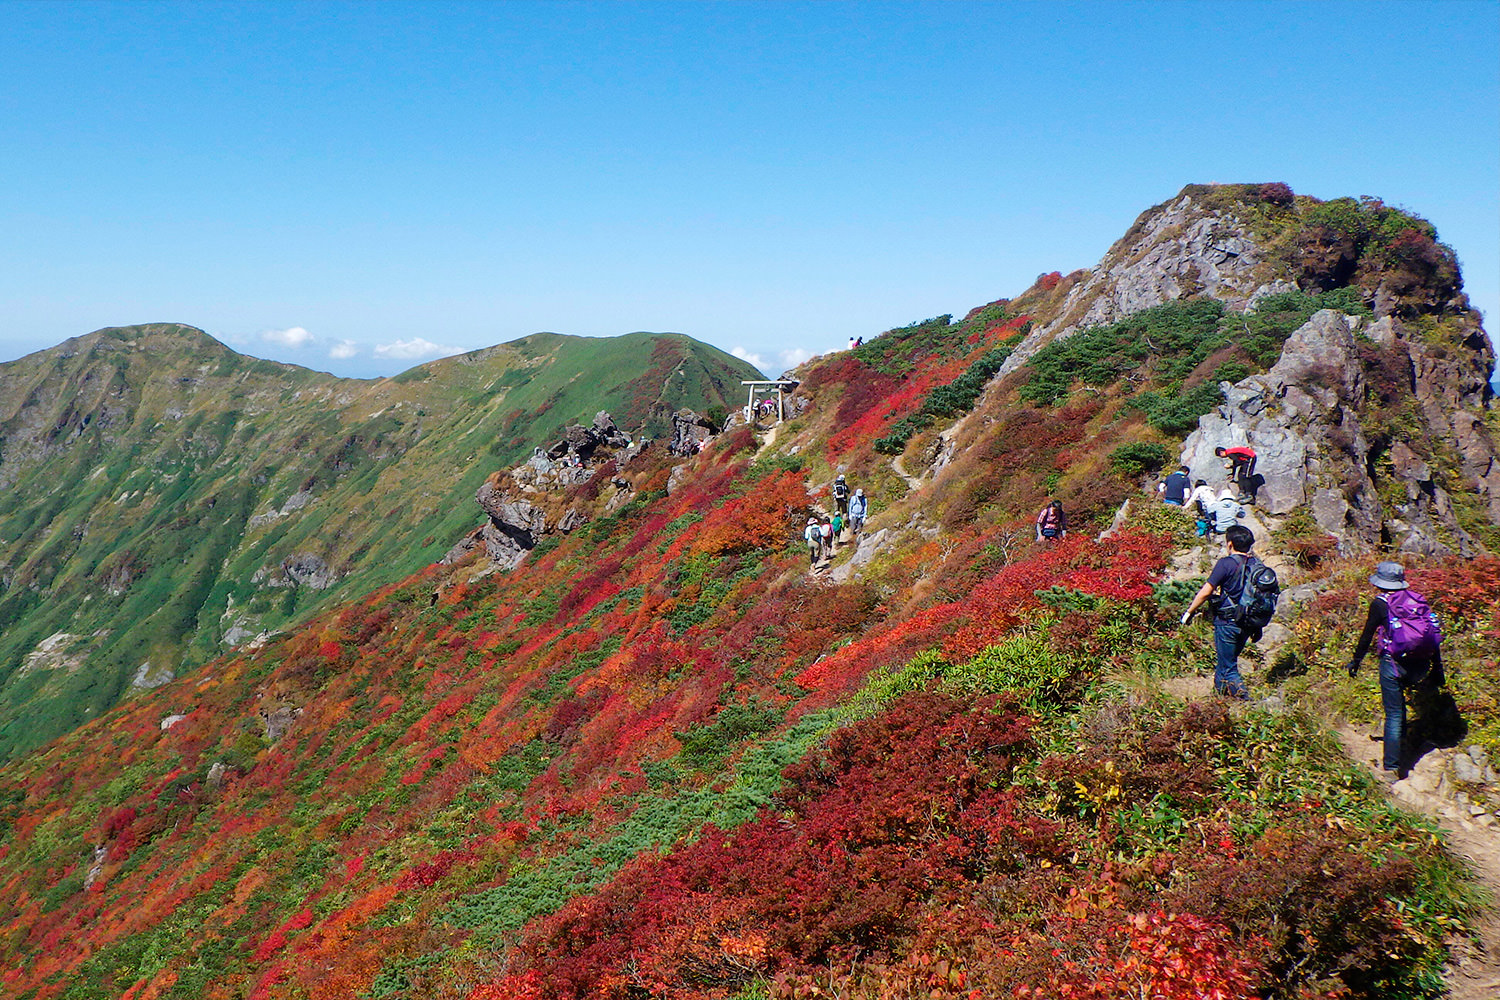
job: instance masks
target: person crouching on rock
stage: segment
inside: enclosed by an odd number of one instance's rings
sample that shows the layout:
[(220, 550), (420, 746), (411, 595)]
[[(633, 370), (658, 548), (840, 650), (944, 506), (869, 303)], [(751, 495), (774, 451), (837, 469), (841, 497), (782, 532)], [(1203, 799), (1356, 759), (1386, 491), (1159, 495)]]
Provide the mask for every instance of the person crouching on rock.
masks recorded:
[(1373, 639), (1378, 638), (1379, 679), (1384, 717), (1383, 769), (1391, 776), (1405, 776), (1402, 746), (1407, 724), (1406, 694), (1409, 689), (1417, 696), (1430, 698), (1445, 681), (1440, 650), (1442, 631), (1425, 598), (1410, 589), (1404, 578), (1404, 566), (1394, 562), (1380, 562), (1369, 581), (1379, 592), (1371, 601), (1364, 627), (1347, 672), (1354, 679)]
[(1185, 507), (1191, 483), (1188, 466), (1180, 466), (1177, 470), (1166, 477), (1159, 483), (1157, 489), (1165, 503), (1181, 507)]
[(1241, 700), (1248, 700), (1248, 692), (1237, 667), (1237, 660), (1249, 637), (1249, 630), (1231, 619), (1232, 609), (1239, 603), (1245, 582), (1245, 567), (1250, 558), (1255, 534), (1248, 528), (1234, 523), (1225, 532), (1226, 547), (1224, 556), (1217, 561), (1205, 583), (1196, 595), (1180, 620), (1185, 626), (1201, 606), (1217, 591), (1213, 624), (1216, 661), (1213, 687), (1216, 693)]
[(1255, 451), (1247, 446), (1237, 446), (1225, 448), (1221, 446), (1214, 449), (1215, 455), (1226, 460), (1226, 467), (1229, 472), (1230, 481), (1239, 489), (1239, 498), (1242, 503), (1253, 502), (1252, 481), (1257, 457)]
[(1227, 488), (1221, 492), (1219, 499), (1209, 506), (1207, 511), (1213, 533), (1227, 536), (1229, 528), (1239, 525), (1239, 518), (1245, 516), (1245, 510), (1236, 498), (1233, 490)]

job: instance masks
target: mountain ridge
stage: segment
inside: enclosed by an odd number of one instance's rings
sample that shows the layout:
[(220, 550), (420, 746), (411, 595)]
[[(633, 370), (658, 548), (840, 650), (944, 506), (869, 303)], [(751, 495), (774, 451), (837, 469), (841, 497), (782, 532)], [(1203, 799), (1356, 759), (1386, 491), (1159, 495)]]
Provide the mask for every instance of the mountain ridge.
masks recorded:
[[(519, 457), (560, 434), (565, 423), (610, 407), (633, 429), (670, 427), (668, 413), (683, 405), (726, 407), (753, 368), (681, 335), (632, 334), (616, 340), (561, 337), (494, 347), (420, 365), (389, 379), (351, 380), (238, 354), (192, 326), (160, 325), (103, 329), (0, 367), (0, 482), (12, 499), (0, 522), (0, 743), (5, 753), (44, 742), (86, 709), (99, 711), (136, 685), (156, 682), (217, 652), (225, 635), (243, 640), (309, 610), (330, 595), (377, 584), (439, 558), (466, 525), (466, 508), (491, 460)], [(19, 671), (45, 639), (71, 663), (81, 654), (89, 669)], [(35, 714), (36, 698), (57, 708)], [(396, 505), (379, 505), (385, 495), (403, 496)]]
[[(575, 530), (547, 535), (506, 572), (472, 551), (371, 592), (146, 693), (0, 774), (0, 982), (21, 997), (380, 997), (737, 1000), (817, 996), (1262, 998), (1435, 996), (1485, 911), (1432, 830), (1391, 808), (1385, 788), (1339, 752), (1325, 724), (1341, 716), (1365, 725), (1377, 695), (1345, 672), (1374, 552), (1350, 523), (1331, 536), (1303, 502), (1284, 515), (1257, 510), (1264, 550), (1284, 570), (1281, 613), (1243, 660), (1254, 705), (1172, 693), (1206, 689), (1213, 640), (1177, 617), (1214, 559), (1182, 511), (1154, 502), (1157, 474), (1227, 429), (1262, 433), (1239, 417), (1256, 378), (1331, 401), (1296, 430), (1321, 448), (1336, 406), (1357, 415), (1366, 444), (1432, 405), (1493, 425), (1492, 399), (1459, 391), (1484, 350), (1416, 316), (1376, 315), (1374, 296), (1352, 285), (1279, 291), (1239, 313), (1206, 296), (1170, 300), (1048, 342), (1007, 373), (1002, 366), (1069, 293), (1060, 274), (1017, 297), (899, 328), (798, 367), (785, 421), (734, 424), (677, 452), (570, 439), (583, 465), (489, 463), (549, 514), (578, 511)], [(1500, 558), (1381, 553), (1406, 560), (1409, 578), (1444, 614), (1449, 692), (1475, 746), (1500, 752), (1494, 620), (1500, 609)], [(1438, 482), (1455, 501), (1482, 495), (1450, 448), (1453, 422), (1415, 423), (1405, 473), (1376, 467), (1353, 493), (1383, 525), (1407, 516), (1408, 485)], [(867, 530), (810, 567), (801, 528), (832, 510), (838, 473), (872, 499)], [(1462, 807), (1475, 836), (1494, 838), (1500, 789), (1467, 752)], [(1044, 544), (1031, 528), (1047, 496), (1067, 504), (1070, 536)], [(1314, 356), (1330, 342), (1354, 347), (1336, 393)], [(1319, 489), (1324, 469), (1305, 462), (1272, 470)]]

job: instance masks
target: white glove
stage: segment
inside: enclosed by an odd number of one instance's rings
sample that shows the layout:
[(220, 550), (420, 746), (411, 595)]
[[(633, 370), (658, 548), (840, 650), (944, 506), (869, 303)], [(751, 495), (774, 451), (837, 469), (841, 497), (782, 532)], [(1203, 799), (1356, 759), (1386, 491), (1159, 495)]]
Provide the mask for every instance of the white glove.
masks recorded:
[(1182, 625), (1188, 625), (1193, 613), (1190, 609), (1182, 615), (1180, 620)]

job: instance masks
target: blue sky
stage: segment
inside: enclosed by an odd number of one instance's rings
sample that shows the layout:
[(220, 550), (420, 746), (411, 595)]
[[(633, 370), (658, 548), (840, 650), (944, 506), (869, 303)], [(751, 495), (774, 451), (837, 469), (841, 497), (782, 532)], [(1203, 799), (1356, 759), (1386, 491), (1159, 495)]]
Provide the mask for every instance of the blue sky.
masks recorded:
[(1474, 3), (582, 3), (10, 3), (0, 5), (0, 361), (103, 326), (158, 321), (189, 322), (244, 351), (350, 375), (392, 374), (437, 353), (478, 348), (542, 330), (593, 336), (644, 330), (683, 332), (755, 359), (769, 372), (862, 335), (1021, 292), (1041, 272), (1092, 266), (1141, 211), (1190, 183), (1281, 180), (1312, 196), (1375, 195), (1429, 218), (1463, 261), (1468, 291), (1494, 333), (1500, 298), (1500, 3)]

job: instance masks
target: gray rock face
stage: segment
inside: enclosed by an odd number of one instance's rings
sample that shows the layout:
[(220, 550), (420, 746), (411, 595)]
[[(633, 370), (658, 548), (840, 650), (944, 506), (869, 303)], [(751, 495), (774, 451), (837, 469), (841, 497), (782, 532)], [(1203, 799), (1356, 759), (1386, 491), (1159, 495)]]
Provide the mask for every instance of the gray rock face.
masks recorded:
[[(1473, 538), (1459, 525), (1450, 500), (1429, 463), (1406, 440), (1372, 439), (1360, 418), (1368, 399), (1364, 362), (1349, 316), (1323, 309), (1289, 337), (1278, 362), (1270, 371), (1221, 387), (1225, 402), (1204, 417), (1184, 444), (1182, 460), (1195, 476), (1217, 487), (1226, 484), (1226, 470), (1213, 448), (1247, 445), (1257, 451), (1257, 507), (1277, 516), (1306, 505), (1318, 525), (1340, 539), (1341, 551), (1354, 555), (1378, 546), (1424, 555), (1471, 554), (1479, 549)], [(1457, 440), (1462, 453), (1461, 427), (1473, 427), (1473, 458), (1463, 464), (1489, 500), (1500, 495), (1500, 475), (1493, 447), (1478, 416), (1469, 411), (1447, 409), (1475, 396), (1436, 376), (1430, 396), (1417, 380), (1414, 394), (1431, 438)], [(1387, 316), (1370, 326), (1371, 339), (1403, 357), (1411, 357), (1415, 371), (1428, 350), (1408, 338), (1398, 322)], [(1430, 408), (1428, 398), (1452, 397)]]
[(714, 427), (707, 418), (689, 409), (683, 408), (672, 415), (672, 438), (668, 446), (669, 453), (676, 456), (687, 456), (697, 453), (714, 434)]
[(490, 560), (504, 568), (514, 567), (533, 548), (546, 527), (545, 513), (527, 500), (508, 497), (502, 490), (498, 477), (493, 477), (480, 486), (475, 498), (490, 519), (481, 530), (481, 537)]
[(334, 581), (335, 577), (325, 561), (320, 557), (310, 553), (301, 552), (294, 554), (282, 562), (282, 573), (292, 586), (303, 586), (316, 590), (327, 589)]
[(1022, 365), (1042, 346), (1088, 327), (1111, 323), (1138, 311), (1196, 295), (1223, 300), (1232, 309), (1243, 310), (1267, 295), (1296, 288), (1286, 277), (1273, 274), (1264, 253), (1244, 225), (1230, 215), (1206, 209), (1186, 193), (1171, 202), (1143, 213), (1128, 234), (1115, 244), (1090, 274), (1070, 290), (1056, 319), (1033, 330), (1005, 362), (997, 377), (1002, 377)]

